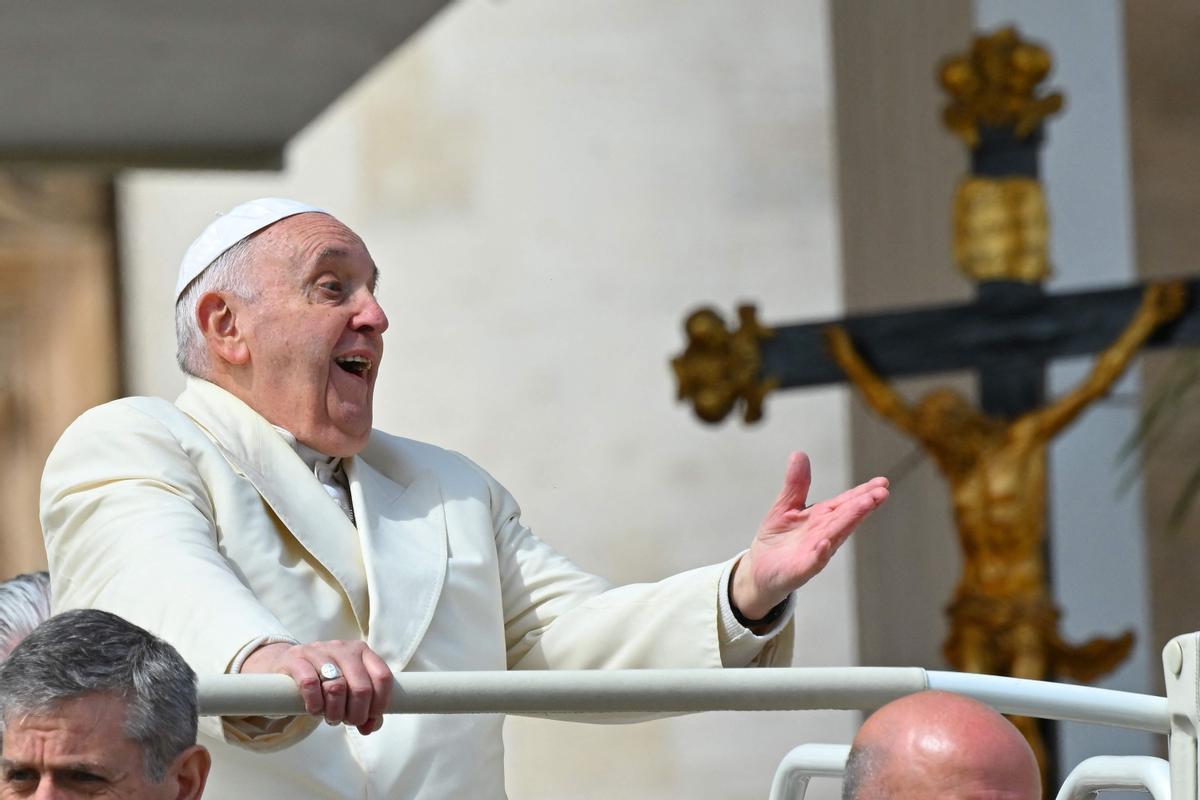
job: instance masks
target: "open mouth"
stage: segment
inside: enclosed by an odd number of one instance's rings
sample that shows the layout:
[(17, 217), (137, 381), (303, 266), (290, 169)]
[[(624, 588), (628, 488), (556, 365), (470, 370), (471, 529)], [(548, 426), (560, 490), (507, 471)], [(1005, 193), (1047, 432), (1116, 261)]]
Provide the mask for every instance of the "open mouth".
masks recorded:
[(365, 379), (372, 366), (371, 360), (362, 356), (352, 355), (334, 358), (335, 362), (339, 368), (358, 377)]

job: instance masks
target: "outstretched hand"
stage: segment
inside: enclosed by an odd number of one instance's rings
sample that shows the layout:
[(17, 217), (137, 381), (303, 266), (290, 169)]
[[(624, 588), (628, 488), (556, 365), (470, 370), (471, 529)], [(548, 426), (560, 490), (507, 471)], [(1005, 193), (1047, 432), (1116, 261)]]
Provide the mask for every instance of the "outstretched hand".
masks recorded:
[(887, 478), (876, 477), (829, 500), (811, 505), (806, 505), (811, 479), (811, 465), (805, 453), (796, 452), (790, 458), (783, 489), (764, 519), (748, 552), (738, 564), (731, 583), (730, 598), (735, 608), (747, 619), (761, 619), (790, 594), (821, 571), (836, 551), (862, 521), (888, 498)]

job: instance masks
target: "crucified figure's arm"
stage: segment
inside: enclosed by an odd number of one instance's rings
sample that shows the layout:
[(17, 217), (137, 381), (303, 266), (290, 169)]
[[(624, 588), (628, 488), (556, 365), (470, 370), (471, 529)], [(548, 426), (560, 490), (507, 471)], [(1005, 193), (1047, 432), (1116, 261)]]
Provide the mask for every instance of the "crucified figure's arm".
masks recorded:
[(1124, 372), (1138, 350), (1159, 326), (1176, 318), (1184, 309), (1187, 299), (1187, 287), (1183, 281), (1169, 282), (1146, 286), (1141, 305), (1126, 328), (1112, 345), (1098, 356), (1090, 373), (1080, 385), (1052, 404), (1029, 415), (1039, 432), (1045, 439), (1051, 438), (1069, 424), (1090, 404), (1105, 395)]
[(867, 365), (843, 326), (834, 324), (824, 328), (823, 332), (829, 353), (848, 378), (859, 390), (864, 400), (877, 413), (914, 437), (918, 436), (915, 416), (911, 408), (898, 393)]

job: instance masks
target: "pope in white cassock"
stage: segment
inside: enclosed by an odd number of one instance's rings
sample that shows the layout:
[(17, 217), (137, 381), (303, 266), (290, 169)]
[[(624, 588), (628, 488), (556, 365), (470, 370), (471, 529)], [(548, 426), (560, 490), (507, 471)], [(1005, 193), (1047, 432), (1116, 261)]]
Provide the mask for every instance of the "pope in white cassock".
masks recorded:
[(398, 671), (775, 666), (790, 662), (792, 593), (821, 570), (856, 525), (887, 498), (887, 481), (879, 477), (826, 502), (806, 506), (810, 464), (803, 454), (792, 455), (782, 491), (744, 555), (655, 583), (615, 587), (575, 566), (524, 528), (515, 499), (482, 469), (460, 454), (372, 429), (372, 397), (388, 321), (373, 292), (378, 270), (361, 239), (326, 212), (291, 200), (263, 199), (240, 205), (208, 226), (184, 256), (176, 292), (180, 364), (191, 376), (177, 402), (129, 397), (88, 411), (65, 432), (45, 465), (40, 510), (58, 611), (85, 606), (114, 612), (170, 641), (198, 673), (284, 673), (298, 682), (309, 715), (290, 718), (212, 718), (201, 721), (201, 737), (215, 759), (208, 791), (219, 798), (504, 798), (500, 716), (382, 716)]

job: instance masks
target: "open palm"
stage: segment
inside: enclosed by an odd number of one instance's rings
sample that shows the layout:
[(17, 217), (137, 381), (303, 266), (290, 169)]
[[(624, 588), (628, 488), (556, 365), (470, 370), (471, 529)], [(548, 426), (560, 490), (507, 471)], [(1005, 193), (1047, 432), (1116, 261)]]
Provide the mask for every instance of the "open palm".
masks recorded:
[(749, 551), (738, 565), (731, 588), (731, 599), (743, 616), (752, 619), (762, 618), (776, 605), (822, 570), (836, 551), (862, 521), (886, 500), (889, 492), (887, 478), (876, 477), (829, 500), (808, 506), (807, 498), (811, 480), (811, 465), (805, 453), (796, 452), (790, 457), (783, 489), (762, 522)]

